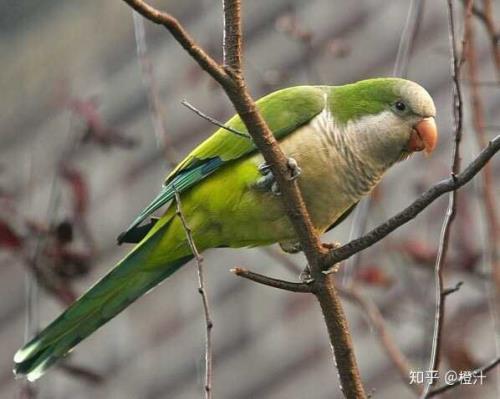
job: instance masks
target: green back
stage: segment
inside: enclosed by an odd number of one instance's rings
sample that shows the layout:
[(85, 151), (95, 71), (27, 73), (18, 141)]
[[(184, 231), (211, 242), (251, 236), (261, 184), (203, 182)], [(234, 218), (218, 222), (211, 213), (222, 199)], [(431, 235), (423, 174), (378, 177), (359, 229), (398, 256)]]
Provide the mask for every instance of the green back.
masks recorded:
[[(279, 140), (309, 121), (324, 108), (326, 95), (322, 89), (312, 86), (298, 86), (296, 87), (288, 88), (274, 92), (258, 100), (256, 104), (262, 116), (275, 136)], [(218, 158), (225, 162), (237, 159), (256, 150), (252, 140), (235, 134), (225, 129), (221, 128), (192, 151), (167, 177), (166, 184), (181, 172), (211, 158)], [(225, 125), (248, 135), (246, 128), (239, 115), (235, 115)]]

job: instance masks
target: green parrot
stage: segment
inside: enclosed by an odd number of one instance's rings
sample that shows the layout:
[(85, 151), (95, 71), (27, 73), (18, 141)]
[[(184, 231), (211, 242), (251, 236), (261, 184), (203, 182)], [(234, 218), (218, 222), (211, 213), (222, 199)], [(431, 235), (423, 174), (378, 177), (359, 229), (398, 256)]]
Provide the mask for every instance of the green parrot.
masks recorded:
[[(186, 219), (193, 232), (193, 239), (199, 251), (221, 247), (237, 248), (262, 246), (279, 243), (285, 251), (294, 252), (300, 250), (294, 230), (285, 213), (279, 190), (269, 169), (249, 136), (241, 119), (236, 115), (227, 122), (227, 126), (244, 134), (237, 134), (222, 127), (195, 149), (168, 175), (160, 192), (118, 239), (119, 243), (125, 242), (138, 244), (112, 270), (41, 332), (15, 354), (14, 373), (26, 375), (29, 380), (36, 380), (55, 362), (66, 355), (72, 348), (144, 294), (176, 271), (193, 257), (173, 200), (178, 192)], [(257, 101), (258, 108), (289, 160), (291, 178), (296, 177), (317, 233), (323, 233), (342, 221), (362, 198), (373, 189), (390, 166), (418, 151), (432, 152), (436, 144), (435, 106), (431, 97), (425, 89), (411, 81), (395, 78), (375, 78), (341, 86), (299, 86), (276, 91)], [(147, 220), (156, 210), (171, 202), (161, 218)]]

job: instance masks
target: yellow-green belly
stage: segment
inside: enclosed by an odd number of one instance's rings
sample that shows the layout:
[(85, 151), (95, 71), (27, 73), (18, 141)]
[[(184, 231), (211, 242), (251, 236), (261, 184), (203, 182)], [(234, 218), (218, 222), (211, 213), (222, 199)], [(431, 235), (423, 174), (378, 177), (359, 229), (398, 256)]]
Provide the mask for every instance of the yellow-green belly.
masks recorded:
[[(261, 155), (257, 154), (228, 164), (181, 196), (189, 222), (195, 233), (196, 242), (205, 248), (220, 246), (237, 247), (266, 245), (295, 239), (294, 231), (284, 211), (281, 198), (269, 192), (264, 192), (254, 187), (255, 182), (261, 177), (257, 168), (263, 161)], [(281, 147), (287, 155), (296, 159), (302, 170), (298, 181), (313, 222), (320, 233), (325, 231), (340, 216), (358, 200), (343, 191), (343, 173), (339, 173), (343, 163), (335, 162), (337, 155), (321, 144), (319, 140), (315, 141), (314, 135), (309, 135), (307, 143), (297, 141), (298, 135), (294, 135), (281, 143)]]

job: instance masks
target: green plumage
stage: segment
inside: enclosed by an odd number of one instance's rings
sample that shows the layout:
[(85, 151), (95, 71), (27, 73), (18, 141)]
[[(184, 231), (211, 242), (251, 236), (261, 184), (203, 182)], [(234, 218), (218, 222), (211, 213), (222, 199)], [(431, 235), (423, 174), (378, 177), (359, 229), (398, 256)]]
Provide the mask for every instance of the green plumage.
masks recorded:
[[(30, 380), (38, 379), (51, 364), (65, 355), (78, 343), (192, 258), (182, 225), (175, 213), (175, 206), (169, 206), (162, 217), (146, 226), (140, 224), (154, 212), (174, 198), (176, 190), (180, 195), (183, 210), (199, 251), (220, 247), (250, 247), (277, 243), (292, 242), (297, 238), (286, 215), (280, 198), (256, 184), (262, 177), (257, 168), (263, 161), (252, 141), (223, 129), (219, 130), (192, 151), (168, 176), (160, 192), (119, 238), (120, 242), (140, 242), (117, 266), (44, 330), (17, 352), (14, 358), (16, 374), (26, 374)], [(296, 160), (302, 169), (298, 182), (315, 227), (321, 233), (343, 220), (361, 198), (375, 186), (387, 168), (400, 159), (415, 121), (433, 108), (432, 100), (424, 89), (412, 82), (396, 79), (374, 79), (340, 87), (302, 86), (281, 90), (258, 100), (257, 106), (285, 153)], [(240, 118), (235, 115), (226, 125), (242, 132), (247, 132)], [(393, 106), (395, 100), (407, 102), (409, 111), (404, 114), (395, 113)]]

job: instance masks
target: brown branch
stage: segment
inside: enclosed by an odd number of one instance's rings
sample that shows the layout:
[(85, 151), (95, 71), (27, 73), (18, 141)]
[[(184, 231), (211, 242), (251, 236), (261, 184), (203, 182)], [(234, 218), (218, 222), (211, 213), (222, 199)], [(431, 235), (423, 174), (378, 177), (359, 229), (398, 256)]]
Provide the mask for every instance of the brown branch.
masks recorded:
[[(426, 399), (443, 393), (453, 388), (461, 385), (464, 380), (469, 377), (464, 376), (451, 383), (432, 390), (425, 396)], [(472, 371), (472, 376), (475, 377), (482, 376), (492, 370), (500, 364), (500, 356), (481, 368)]]
[(210, 399), (212, 396), (212, 340), (211, 333), (213, 326), (207, 293), (205, 288), (203, 268), (203, 258), (198, 251), (193, 238), (192, 231), (188, 224), (182, 209), (181, 200), (178, 192), (175, 190), (176, 214), (180, 219), (190, 248), (195, 258), (197, 267), (198, 285), (198, 291), (202, 299), (206, 329), (205, 344), (205, 399)]
[(223, 65), (230, 74), (234, 76), (241, 76), (242, 72), (242, 34), (241, 11), (241, 7), (240, 0), (223, 0), (224, 22), (223, 51)]
[(293, 292), (306, 293), (312, 293), (312, 286), (305, 283), (296, 283), (282, 280), (266, 276), (256, 273), (250, 271), (246, 269), (240, 267), (236, 267), (230, 270), (230, 271), (236, 275), (267, 286)]
[(355, 253), (367, 248), (381, 240), (395, 230), (408, 222), (419, 214), (438, 198), (444, 194), (460, 188), (470, 181), (488, 162), (500, 149), (500, 135), (489, 142), (487, 146), (480, 153), (462, 172), (453, 178), (451, 177), (435, 184), (422, 194), (411, 204), (405, 209), (378, 226), (363, 236), (339, 247), (331, 251), (325, 255), (327, 259), (326, 263), (335, 264), (350, 257)]
[[(435, 279), (436, 303), (434, 329), (429, 369), (439, 371), (440, 359), (440, 354), (442, 343), (446, 295), (443, 294), (444, 290), (444, 281), (443, 270), (450, 239), (451, 227), (456, 215), (457, 191), (455, 189), (450, 192), (448, 208), (442, 228), (435, 267)], [(451, 72), (454, 90), (453, 95), (454, 140), (451, 167), (451, 178), (454, 180), (459, 172), (461, 160), (460, 155), (460, 145), (462, 136), (463, 106), (461, 87), (459, 82), (461, 61), (457, 54), (457, 50), (455, 32), (455, 25), (452, 0), (448, 0), (449, 32), (449, 37), (451, 52)], [(473, 0), (467, 0), (465, 20), (470, 19)], [(434, 381), (431, 378), (425, 386), (423, 397), (428, 393)]]
[(341, 384), (341, 388), (346, 398), (368, 398), (363, 387), (354, 353), (352, 339), (349, 330), (345, 313), (342, 306), (340, 298), (335, 285), (334, 274), (323, 274), (319, 284), (317, 279), (314, 283), (314, 292), (319, 301), (328, 330), (334, 353)]
[[(392, 361), (399, 373), (402, 380), (408, 388), (418, 394), (423, 390), (422, 386), (407, 383), (411, 368), (409, 361), (397, 346), (394, 340), (386, 326), (384, 318), (381, 312), (374, 301), (362, 295), (360, 291), (354, 284), (347, 287), (343, 285), (337, 285), (337, 289), (341, 297), (346, 299), (358, 306), (364, 313), (376, 331), (376, 336), (391, 362)], [(272, 251), (272, 248), (264, 248), (265, 252), (271, 256), (288, 270), (294, 273), (300, 273), (300, 267), (281, 252)], [(311, 286), (306, 284), (307, 288), (311, 289)]]
[[(261, 152), (265, 160), (269, 164), (280, 189), (286, 212), (295, 230), (307, 259), (314, 282), (314, 293), (320, 304), (333, 348), (342, 390), (347, 398), (362, 398), (366, 397), (359, 372), (345, 315), (335, 289), (333, 277), (321, 273), (333, 264), (324, 264), (322, 256), (325, 252), (312, 223), (296, 181), (290, 181), (287, 160), (272, 133), (256, 108), (255, 104), (249, 94), (242, 76), (237, 73), (233, 75), (238, 89), (232, 91), (230, 87), (226, 91), (236, 110), (245, 124), (257, 147)], [(229, 10), (235, 13), (239, 13), (239, 6), (232, 6), (240, 0), (225, 0), (225, 20), (240, 24), (240, 15), (230, 15)], [(230, 66), (233, 73), (241, 70), (241, 65), (234, 64)], [(227, 54), (227, 59), (234, 62), (235, 58)]]
[(127, 4), (148, 20), (157, 24), (164, 26), (187, 52), (200, 66), (204, 70), (210, 74), (216, 81), (222, 85), (233, 85), (232, 80), (222, 67), (201, 48), (182, 26), (179, 21), (167, 13), (162, 12), (149, 5), (145, 2), (141, 0), (124, 0)]
[[(306, 256), (314, 282), (314, 293), (320, 304), (333, 348), (342, 389), (346, 398), (366, 398), (355, 356), (347, 321), (338, 296), (335, 289), (333, 276), (324, 276), (321, 272), (330, 266), (322, 262), (322, 256), (325, 252), (312, 223), (296, 181), (291, 181), (286, 158), (269, 128), (261, 116), (248, 92), (242, 74), (235, 73), (234, 77), (238, 90), (226, 89), (228, 95), (250, 134), (265, 160), (269, 164), (280, 189), (286, 212), (295, 230)], [(228, 22), (240, 23), (240, 15), (231, 15), (230, 10), (234, 13), (239, 13), (239, 6), (234, 6), (240, 0), (224, 0), (225, 9), (226, 31)], [(241, 65), (230, 65), (232, 73), (241, 71)], [(226, 52), (226, 59), (234, 62), (235, 58)], [(241, 27), (236, 30), (241, 32)]]

